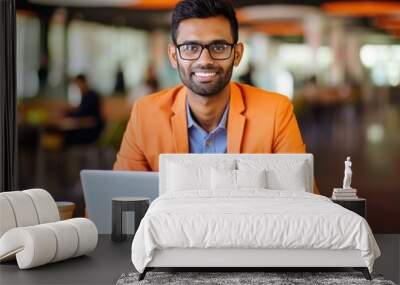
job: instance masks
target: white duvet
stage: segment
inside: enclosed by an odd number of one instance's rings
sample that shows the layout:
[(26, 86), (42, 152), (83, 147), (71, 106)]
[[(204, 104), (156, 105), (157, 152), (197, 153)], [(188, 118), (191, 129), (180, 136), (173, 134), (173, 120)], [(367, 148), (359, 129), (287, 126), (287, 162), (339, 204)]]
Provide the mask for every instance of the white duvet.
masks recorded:
[(172, 192), (162, 195), (153, 202), (139, 226), (132, 244), (132, 261), (136, 269), (141, 273), (152, 258), (155, 249), (176, 248), (257, 248), (324, 249), (359, 249), (371, 273), (374, 261), (380, 255), (380, 251), (373, 236), (370, 228), (364, 218), (332, 202), (326, 197), (305, 192), (250, 189), (237, 191), (221, 191), (217, 193), (193, 191)]

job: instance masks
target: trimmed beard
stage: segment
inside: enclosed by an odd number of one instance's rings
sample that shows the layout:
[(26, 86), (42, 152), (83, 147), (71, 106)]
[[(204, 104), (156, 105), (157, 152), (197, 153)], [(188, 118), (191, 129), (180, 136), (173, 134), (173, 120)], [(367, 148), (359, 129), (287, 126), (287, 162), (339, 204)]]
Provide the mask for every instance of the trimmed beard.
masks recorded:
[[(216, 83), (211, 86), (202, 86), (194, 81), (193, 78), (194, 75), (192, 71), (189, 71), (189, 76), (185, 71), (185, 70), (180, 68), (179, 61), (177, 64), (177, 68), (179, 76), (183, 84), (190, 90), (194, 93), (200, 96), (206, 97), (210, 97), (218, 95), (229, 83), (231, 79), (234, 66), (233, 61), (227, 72), (223, 73), (223, 71), (220, 67), (217, 73), (225, 75), (223, 77), (219, 77)], [(207, 71), (207, 65), (204, 69), (204, 71)]]

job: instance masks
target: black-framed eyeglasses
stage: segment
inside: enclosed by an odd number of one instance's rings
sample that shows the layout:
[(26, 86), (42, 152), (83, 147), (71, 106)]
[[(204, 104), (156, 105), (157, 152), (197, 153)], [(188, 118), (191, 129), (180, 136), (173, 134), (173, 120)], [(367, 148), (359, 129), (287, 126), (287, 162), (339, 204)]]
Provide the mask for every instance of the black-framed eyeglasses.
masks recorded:
[(215, 60), (225, 60), (231, 57), (232, 51), (235, 45), (236, 44), (224, 43), (212, 43), (208, 44), (192, 43), (183, 43), (176, 46), (179, 52), (181, 59), (186, 60), (195, 60), (199, 59), (204, 49), (207, 49), (211, 58)]

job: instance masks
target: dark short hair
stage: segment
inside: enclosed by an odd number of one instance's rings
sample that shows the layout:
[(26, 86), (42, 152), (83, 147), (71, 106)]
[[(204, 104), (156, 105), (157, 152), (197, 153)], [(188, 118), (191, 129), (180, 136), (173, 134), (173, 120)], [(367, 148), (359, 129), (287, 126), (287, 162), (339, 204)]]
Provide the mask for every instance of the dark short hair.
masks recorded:
[(85, 75), (83, 74), (78, 74), (75, 78), (75, 80), (78, 80), (83, 82), (87, 82), (87, 79)]
[(171, 30), (172, 40), (176, 45), (177, 36), (177, 32), (180, 22), (187, 19), (196, 18), (206, 18), (213, 17), (222, 16), (229, 20), (231, 28), (231, 33), (234, 40), (234, 44), (238, 42), (238, 24), (234, 9), (231, 2), (228, 0), (182, 0), (176, 5), (172, 15), (172, 23)]

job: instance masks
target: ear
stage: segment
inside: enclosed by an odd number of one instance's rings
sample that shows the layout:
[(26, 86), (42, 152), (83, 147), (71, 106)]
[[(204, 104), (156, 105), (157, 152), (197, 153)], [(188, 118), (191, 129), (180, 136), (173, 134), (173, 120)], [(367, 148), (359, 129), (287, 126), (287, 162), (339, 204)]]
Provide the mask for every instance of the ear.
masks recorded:
[(234, 65), (237, 66), (238, 66), (242, 58), (244, 50), (244, 45), (241, 43), (239, 43), (235, 45), (234, 52)]
[(168, 57), (171, 64), (174, 69), (177, 69), (177, 50), (175, 44), (171, 43), (168, 46)]

